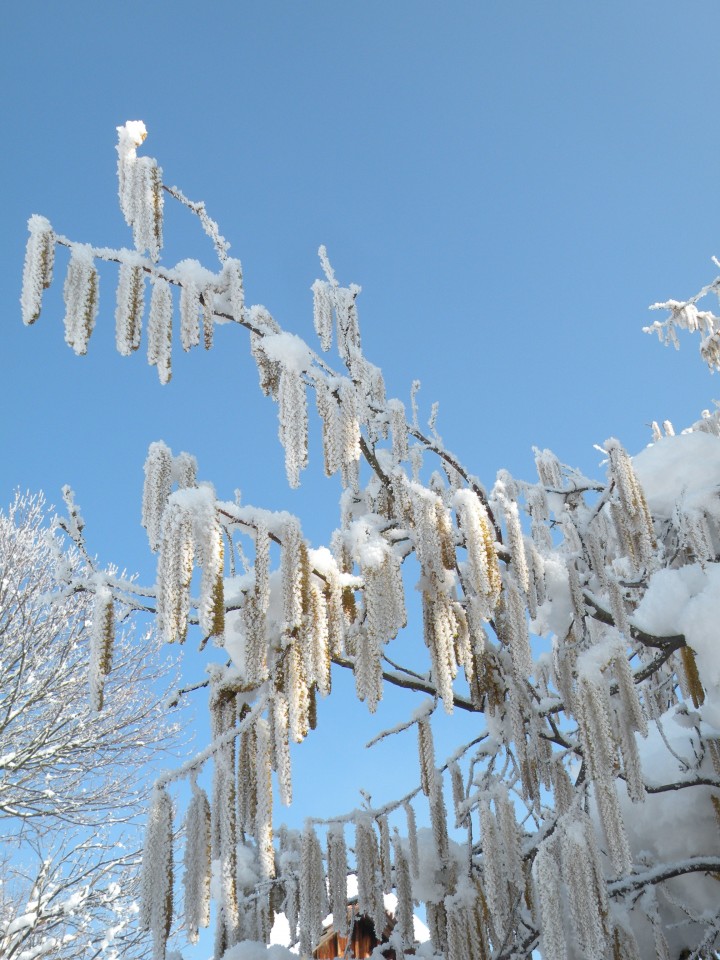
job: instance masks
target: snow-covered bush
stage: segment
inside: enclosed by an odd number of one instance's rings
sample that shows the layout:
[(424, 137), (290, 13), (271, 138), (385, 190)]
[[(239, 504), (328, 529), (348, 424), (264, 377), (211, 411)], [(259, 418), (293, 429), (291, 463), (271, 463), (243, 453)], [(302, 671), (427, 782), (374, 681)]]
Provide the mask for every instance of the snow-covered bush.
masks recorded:
[(65, 552), (48, 519), (42, 495), (17, 495), (7, 512), (0, 512), (0, 877), (0, 958), (29, 958), (49, 954), (62, 960), (92, 955), (130, 958), (143, 955), (148, 939), (139, 935), (136, 923), (144, 786), (157, 770), (153, 764), (176, 744), (174, 716), (162, 703), (169, 665), (152, 631), (132, 629), (127, 623), (114, 626), (126, 608), (114, 600), (106, 571), (98, 578), (82, 546), (82, 519), (75, 509), (64, 523), (81, 547)]
[[(153, 930), (156, 957), (163, 957), (172, 916), (183, 918), (190, 941), (215, 910), (215, 959), (259, 956), (281, 911), (302, 957), (313, 951), (328, 909), (344, 916), (347, 873), (356, 873), (359, 911), (384, 924), (384, 893), (398, 897), (395, 952), (411, 948), (413, 903), (422, 900), (432, 940), (421, 951), (454, 960), (530, 957), (537, 948), (547, 960), (713, 956), (720, 936), (720, 641), (720, 423), (709, 414), (679, 437), (654, 427), (654, 445), (633, 460), (616, 438), (606, 441), (607, 477), (590, 481), (546, 450), (536, 452), (538, 480), (527, 482), (501, 471), (487, 488), (418, 416), (413, 388), (409, 416), (401, 399), (386, 397), (381, 370), (362, 353), (356, 287), (340, 285), (321, 247), (323, 278), (312, 284), (314, 325), (321, 353), (281, 327), (265, 308), (245, 305), (241, 266), (202, 205), (163, 185), (158, 164), (136, 154), (146, 129), (136, 121), (119, 129), (120, 200), (135, 241), (135, 251), (86, 246), (60, 236), (42, 216), (31, 217), (22, 302), (25, 322), (36, 320), (59, 246), (71, 250), (65, 292), (67, 342), (84, 354), (97, 314), (97, 260), (120, 263), (115, 331), (121, 354), (139, 349), (148, 282), (147, 355), (163, 383), (170, 379), (174, 313), (171, 287), (179, 288), (179, 339), (184, 349), (212, 344), (215, 323), (232, 323), (248, 333), (263, 392), (277, 402), (289, 484), (296, 487), (308, 462), (309, 396), (315, 396), (327, 476), (340, 476), (340, 524), (326, 547), (312, 548), (297, 517), (223, 499), (198, 478), (194, 459), (154, 442), (146, 461), (143, 522), (158, 559), (157, 584), (149, 587), (108, 575), (102, 593), (154, 612), (166, 642), (182, 642), (192, 626), (223, 650), (230, 663), (210, 667), (211, 741), (200, 754), (156, 783), (148, 831), (143, 922)], [(322, 824), (310, 818), (301, 834), (277, 826), (273, 800), (291, 801), (290, 744), (302, 742), (316, 723), (316, 697), (329, 695), (333, 669), (352, 670), (357, 696), (373, 712), (390, 685), (426, 699), (410, 703), (391, 734), (417, 728), (418, 774), (392, 803), (345, 811)], [(189, 259), (168, 267), (161, 260), (163, 197), (170, 195), (197, 214), (219, 257), (214, 272)], [(677, 326), (702, 332), (701, 353), (711, 366), (720, 366), (720, 319), (694, 304), (720, 287), (717, 280), (690, 302), (662, 304), (671, 315), (651, 328), (673, 342)], [(173, 787), (180, 779), (191, 782), (182, 899), (172, 885)], [(475, 734), (446, 757), (435, 754), (433, 728), (437, 713), (471, 712), (476, 718)], [(417, 581), (422, 601), (412, 654), (398, 664), (393, 644), (417, 606), (406, 597), (406, 583)], [(197, 780), (203, 767), (212, 768), (210, 797)], [(418, 817), (430, 824), (429, 834), (415, 828)], [(335, 344), (338, 368), (325, 357)]]

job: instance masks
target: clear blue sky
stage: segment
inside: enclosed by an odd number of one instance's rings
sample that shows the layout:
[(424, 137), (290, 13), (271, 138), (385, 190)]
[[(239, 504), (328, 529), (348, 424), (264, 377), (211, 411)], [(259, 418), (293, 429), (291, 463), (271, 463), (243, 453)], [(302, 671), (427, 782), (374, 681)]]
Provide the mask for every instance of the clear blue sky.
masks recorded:
[[(489, 485), (500, 467), (532, 479), (532, 445), (552, 447), (561, 459), (596, 474), (600, 457), (592, 445), (616, 434), (633, 453), (647, 443), (651, 419), (687, 425), (720, 393), (686, 339), (679, 355), (641, 333), (649, 302), (692, 294), (715, 274), (709, 257), (720, 252), (718, 232), (718, 4), (713, 0), (494, 2), (487, 0), (318, 0), (123, 2), (4, 3), (0, 15), (4, 195), (0, 225), (2, 400), (0, 501), (7, 503), (15, 487), (42, 489), (57, 503), (62, 484), (71, 483), (84, 510), (91, 550), (151, 580), (155, 564), (139, 524), (143, 461), (149, 442), (159, 439), (198, 455), (201, 472), (228, 499), (239, 486), (247, 502), (299, 512), (307, 535), (318, 545), (337, 524), (337, 486), (323, 479), (316, 434), (302, 490), (286, 490), (274, 405), (261, 396), (243, 331), (221, 328), (213, 352), (176, 356), (174, 381), (163, 389), (142, 356), (120, 359), (113, 348), (114, 272), (101, 274), (101, 314), (87, 357), (78, 360), (62, 342), (62, 264), (37, 326), (23, 329), (18, 305), (27, 216), (42, 212), (65, 236), (99, 245), (131, 245), (117, 204), (115, 126), (141, 118), (150, 130), (145, 151), (159, 158), (167, 181), (206, 203), (245, 266), (248, 301), (265, 304), (286, 329), (312, 338), (310, 285), (319, 272), (316, 250), (324, 242), (341, 281), (363, 285), (359, 306), (366, 351), (384, 369), (390, 392), (407, 401), (411, 379), (421, 379), (423, 409), (440, 400), (439, 430), (450, 447)], [(195, 256), (213, 266), (212, 249), (189, 214), (167, 210), (165, 261)]]

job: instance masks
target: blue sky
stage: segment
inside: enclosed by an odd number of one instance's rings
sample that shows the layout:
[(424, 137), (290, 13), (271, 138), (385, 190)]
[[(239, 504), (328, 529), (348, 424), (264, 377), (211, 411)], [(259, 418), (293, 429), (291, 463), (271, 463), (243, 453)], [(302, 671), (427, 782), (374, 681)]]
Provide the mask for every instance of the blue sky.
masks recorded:
[[(521, 477), (533, 478), (532, 446), (551, 447), (562, 460), (597, 475), (600, 455), (592, 446), (615, 434), (634, 453), (649, 440), (649, 421), (670, 418), (678, 428), (691, 423), (719, 392), (687, 338), (678, 354), (641, 333), (651, 301), (689, 296), (716, 275), (718, 201), (717, 44), (720, 10), (714, 0), (611, 0), (601, 3), (392, 0), (312, 0), (209, 2), (42, 2), (4, 3), (0, 20), (4, 193), (0, 237), (2, 397), (0, 501), (7, 503), (16, 487), (42, 490), (57, 503), (63, 483), (73, 486), (85, 515), (90, 546), (101, 557), (153, 579), (154, 562), (139, 524), (143, 461), (149, 442), (159, 439), (198, 456), (201, 474), (229, 499), (239, 487), (246, 502), (299, 513), (307, 536), (318, 546), (338, 523), (336, 484), (322, 477), (317, 431), (302, 489), (287, 491), (274, 405), (261, 395), (243, 331), (221, 328), (212, 353), (175, 354), (174, 381), (163, 389), (142, 355), (120, 359), (113, 348), (114, 271), (101, 273), (101, 315), (86, 358), (77, 359), (62, 341), (62, 263), (35, 328), (22, 328), (18, 301), (28, 215), (42, 212), (62, 234), (98, 245), (131, 244), (117, 204), (115, 126), (142, 118), (150, 131), (145, 150), (158, 158), (168, 182), (207, 204), (245, 268), (248, 301), (265, 304), (285, 328), (312, 339), (311, 282), (320, 274), (316, 250), (324, 242), (341, 281), (361, 283), (360, 316), (366, 353), (385, 370), (389, 391), (407, 401), (411, 380), (421, 379), (423, 409), (440, 400), (439, 432), (471, 469), (490, 485), (501, 466)], [(165, 262), (196, 256), (213, 266), (211, 246), (187, 212), (167, 205)], [(345, 804), (356, 782), (321, 802)]]

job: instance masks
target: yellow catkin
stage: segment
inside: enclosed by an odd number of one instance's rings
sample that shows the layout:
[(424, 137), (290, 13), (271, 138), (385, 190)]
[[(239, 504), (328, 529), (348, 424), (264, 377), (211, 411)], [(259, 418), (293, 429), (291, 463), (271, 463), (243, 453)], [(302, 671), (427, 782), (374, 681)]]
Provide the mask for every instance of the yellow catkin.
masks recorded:
[(697, 667), (694, 650), (688, 646), (683, 646), (680, 651), (682, 666), (685, 675), (686, 685), (694, 707), (698, 708), (704, 703), (705, 697), (705, 693), (702, 685)]

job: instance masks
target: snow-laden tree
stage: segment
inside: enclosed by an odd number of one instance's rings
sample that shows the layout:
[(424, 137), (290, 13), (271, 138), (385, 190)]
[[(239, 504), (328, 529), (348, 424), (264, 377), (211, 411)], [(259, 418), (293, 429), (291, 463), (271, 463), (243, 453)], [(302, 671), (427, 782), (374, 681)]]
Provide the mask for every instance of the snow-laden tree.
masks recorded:
[(64, 523), (79, 546), (66, 552), (47, 517), (42, 496), (17, 495), (7, 512), (0, 512), (0, 831), (3, 839), (0, 866), (0, 959), (29, 958), (49, 953), (56, 958), (141, 956), (148, 945), (138, 933), (136, 919), (145, 788), (174, 742), (175, 730), (157, 685), (168, 684), (168, 669), (153, 633), (121, 625), (126, 609), (113, 599), (107, 572), (97, 576), (82, 544), (82, 520), (76, 509)]
[[(289, 484), (296, 487), (308, 460), (309, 400), (314, 397), (327, 477), (339, 477), (339, 525), (327, 546), (311, 547), (297, 517), (223, 499), (209, 483), (198, 481), (195, 460), (154, 442), (145, 465), (143, 523), (158, 559), (156, 584), (147, 587), (97, 570), (92, 586), (68, 570), (67, 589), (92, 589), (154, 614), (165, 641), (183, 643), (191, 627), (220, 649), (208, 681), (212, 739), (201, 753), (155, 783), (147, 827), (142, 924), (153, 932), (155, 958), (162, 958), (174, 917), (192, 942), (214, 914), (216, 959), (255, 957), (281, 910), (302, 957), (311, 954), (329, 910), (344, 926), (347, 875), (356, 874), (359, 911), (384, 926), (384, 895), (394, 891), (398, 902), (392, 948), (458, 960), (529, 957), (537, 948), (547, 960), (711, 957), (720, 944), (720, 645), (716, 636), (720, 617), (720, 417), (708, 414), (681, 435), (655, 427), (652, 445), (633, 459), (615, 438), (605, 443), (607, 474), (600, 480), (586, 479), (547, 450), (536, 450), (537, 480), (523, 481), (502, 470), (488, 486), (419, 419), (414, 384), (408, 402), (386, 396), (381, 370), (363, 353), (357, 309), (359, 287), (341, 285), (321, 247), (322, 277), (312, 285), (312, 313), (320, 353), (262, 308), (244, 303), (242, 268), (203, 205), (164, 185), (156, 161), (136, 155), (146, 128), (132, 121), (118, 130), (120, 203), (134, 238), (134, 251), (79, 244), (60, 234), (42, 216), (31, 217), (22, 301), (25, 323), (36, 320), (58, 249), (70, 251), (65, 283), (66, 342), (84, 354), (98, 313), (98, 261), (118, 263), (116, 330), (120, 353), (145, 348), (163, 383), (170, 379), (172, 345), (212, 347), (215, 323), (232, 323), (248, 336), (264, 393), (277, 402)], [(278, 826), (274, 801), (291, 802), (290, 743), (300, 743), (316, 724), (316, 698), (328, 695), (335, 669), (353, 671), (357, 696), (372, 713), (391, 685), (408, 692), (392, 736), (417, 736), (418, 775), (392, 803), (344, 811), (321, 823), (310, 815), (301, 834)], [(170, 196), (196, 213), (220, 261), (214, 270), (186, 260), (172, 267), (161, 261), (163, 202)], [(670, 316), (654, 328), (671, 342), (678, 326), (701, 332), (701, 353), (712, 367), (720, 367), (720, 318), (696, 306), (700, 298), (720, 291), (718, 279), (693, 300), (663, 304)], [(439, 712), (472, 714), (475, 734), (446, 757), (435, 750), (433, 728)], [(414, 945), (411, 918), (416, 901), (423, 903), (432, 940)], [(410, 658), (398, 663), (395, 640), (418, 608)], [(173, 830), (185, 818), (184, 867), (175, 883)], [(405, 592), (417, 583), (420, 605)]]

